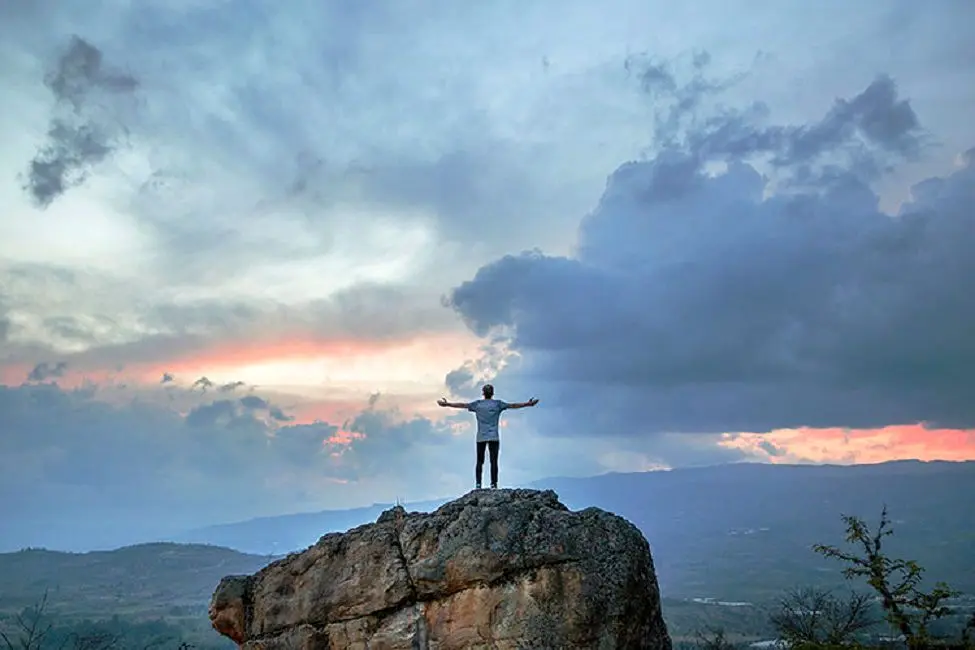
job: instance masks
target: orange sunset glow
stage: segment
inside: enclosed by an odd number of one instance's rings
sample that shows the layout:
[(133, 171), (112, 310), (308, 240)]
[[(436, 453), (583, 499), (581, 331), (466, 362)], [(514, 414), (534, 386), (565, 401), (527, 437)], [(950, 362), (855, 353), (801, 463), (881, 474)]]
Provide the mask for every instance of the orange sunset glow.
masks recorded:
[[(367, 340), (348, 338), (287, 338), (271, 340), (250, 340), (218, 343), (197, 352), (157, 362), (128, 364), (117, 370), (101, 367), (84, 353), (64, 358), (68, 365), (62, 375), (53, 378), (63, 387), (72, 388), (82, 385), (85, 381), (100, 384), (122, 381), (150, 386), (158, 384), (164, 373), (172, 374), (178, 384), (187, 385), (204, 376), (219, 384), (239, 381), (267, 388), (278, 386), (301, 387), (329, 386), (333, 388), (345, 386), (359, 388), (373, 384), (378, 388), (388, 384), (442, 384), (443, 375), (465, 359), (476, 354), (479, 341), (468, 333), (418, 335), (402, 339)], [(18, 385), (24, 382), (33, 365), (25, 363), (0, 366), (0, 382), (7, 385)]]
[(781, 451), (781, 455), (770, 455), (768, 461), (774, 463), (787, 463), (802, 462), (856, 464), (912, 459), (925, 461), (938, 460), (958, 461), (975, 460), (975, 430), (930, 429), (920, 425), (897, 425), (880, 428), (862, 429), (829, 428), (823, 429), (804, 428), (775, 430), (764, 434), (746, 433), (733, 438), (729, 434), (721, 445), (763, 454), (761, 445), (772, 444)]
[(375, 341), (348, 339), (293, 339), (263, 342), (247, 342), (219, 345), (200, 353), (137, 369), (138, 375), (147, 382), (157, 381), (164, 371), (171, 373), (186, 382), (205, 375), (215, 382), (243, 381), (258, 386), (362, 386), (374, 384), (377, 389), (390, 384), (441, 384), (445, 374), (461, 359), (476, 353), (478, 341), (469, 334), (439, 334), (413, 337), (399, 340), (391, 339)]
[[(371, 393), (382, 393), (382, 408), (400, 413), (403, 418), (418, 414), (438, 422), (449, 415), (433, 402), (443, 391), (443, 375), (477, 353), (478, 339), (466, 334), (441, 334), (382, 340), (296, 338), (225, 343), (166, 362), (136, 365), (117, 370), (86, 366), (83, 354), (78, 368), (70, 360), (63, 375), (49, 379), (65, 389), (100, 386), (99, 399), (118, 404), (127, 399), (126, 392), (140, 391), (141, 398), (168, 395), (159, 384), (163, 372), (175, 375), (176, 385), (186, 389), (199, 377), (205, 376), (218, 385), (242, 380), (286, 410), (294, 424), (343, 423), (362, 411)], [(975, 460), (975, 431), (927, 428), (920, 424), (890, 426), (872, 429), (816, 428), (778, 429), (765, 433), (726, 434), (720, 445), (740, 449), (772, 463), (871, 463), (912, 458), (922, 460)], [(31, 366), (20, 364), (0, 368), (0, 382), (7, 385), (23, 384)], [(340, 430), (322, 444), (343, 447), (363, 438), (364, 434)], [(467, 431), (466, 425), (454, 425), (459, 431)], [(200, 393), (194, 400), (211, 399)]]
[(204, 370), (213, 374), (231, 371), (243, 367), (272, 363), (285, 363), (291, 361), (313, 359), (348, 360), (376, 355), (381, 355), (397, 348), (407, 347), (415, 343), (416, 338), (401, 340), (359, 340), (351, 338), (327, 339), (290, 337), (276, 340), (247, 340), (219, 343), (197, 353), (172, 359), (153, 367), (152, 370), (163, 368), (175, 374), (191, 375)]
[(365, 434), (340, 429), (330, 437), (323, 441), (323, 445), (336, 446), (346, 446), (350, 444), (355, 440), (361, 439), (365, 437)]

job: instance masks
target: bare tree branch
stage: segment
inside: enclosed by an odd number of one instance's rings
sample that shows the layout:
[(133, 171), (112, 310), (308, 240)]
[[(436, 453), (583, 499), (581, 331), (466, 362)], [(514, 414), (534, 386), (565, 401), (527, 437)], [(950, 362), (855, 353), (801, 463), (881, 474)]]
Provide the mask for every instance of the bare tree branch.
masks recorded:
[[(727, 639), (723, 628), (714, 628), (707, 626), (704, 631), (700, 630), (695, 633), (697, 640), (697, 645), (704, 650), (737, 650), (738, 646)], [(181, 646), (180, 650), (184, 650)]]
[(847, 527), (846, 542), (863, 549), (862, 555), (846, 552), (832, 546), (817, 544), (812, 549), (823, 556), (843, 561), (848, 564), (843, 573), (847, 579), (862, 577), (880, 596), (887, 620), (902, 634), (911, 648), (922, 648), (929, 640), (929, 623), (951, 613), (945, 602), (960, 593), (939, 582), (929, 593), (920, 590), (924, 569), (914, 561), (888, 558), (883, 551), (883, 538), (893, 534), (885, 504), (876, 532), (872, 534), (866, 524), (858, 517), (846, 515), (842, 517)]
[(3, 639), (9, 649), (30, 650), (41, 650), (45, 638), (52, 628), (52, 624), (43, 625), (48, 602), (48, 593), (46, 590), (39, 603), (26, 610), (26, 615), (22, 612), (16, 615), (15, 622), (20, 630), (20, 637), (16, 646), (4, 633)]
[(3, 641), (6, 647), (6, 650), (15, 650), (15, 646), (13, 644), (4, 632), (0, 629), (0, 637)]
[(870, 599), (866, 594), (852, 593), (847, 599), (840, 599), (827, 590), (812, 588), (800, 588), (787, 593), (770, 616), (770, 622), (780, 638), (792, 645), (812, 644), (844, 645), (853, 642), (856, 635), (874, 625), (875, 621), (870, 614)]

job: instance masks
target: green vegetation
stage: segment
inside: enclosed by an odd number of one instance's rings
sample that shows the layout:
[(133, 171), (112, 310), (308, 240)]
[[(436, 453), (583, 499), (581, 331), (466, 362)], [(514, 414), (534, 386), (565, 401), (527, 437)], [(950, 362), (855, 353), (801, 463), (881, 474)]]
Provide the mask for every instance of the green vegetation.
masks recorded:
[(949, 599), (962, 595), (943, 582), (938, 582), (925, 592), (921, 587), (924, 570), (916, 561), (890, 558), (883, 553), (883, 539), (893, 534), (885, 505), (877, 531), (873, 534), (862, 520), (853, 516), (842, 516), (847, 528), (847, 543), (861, 546), (862, 554), (843, 551), (833, 546), (817, 544), (812, 548), (826, 557), (842, 560), (849, 565), (842, 572), (847, 579), (861, 577), (866, 579), (868, 585), (879, 595), (886, 619), (901, 633), (909, 648), (922, 648), (931, 645), (931, 622), (951, 616), (952, 610), (948, 605)]
[[(768, 613), (765, 631), (770, 629), (772, 637), (789, 648), (816, 650), (905, 646), (910, 650), (933, 649), (975, 649), (975, 600), (961, 598), (961, 593), (942, 581), (925, 586), (924, 570), (916, 561), (893, 558), (886, 554), (884, 542), (893, 532), (885, 505), (877, 528), (874, 532), (857, 516), (842, 515), (846, 528), (846, 541), (854, 550), (844, 550), (832, 545), (816, 544), (811, 549), (827, 558), (840, 560), (847, 565), (841, 573), (846, 580), (864, 579), (872, 594), (852, 592), (844, 597), (836, 596), (832, 590), (813, 587), (798, 588), (786, 593)], [(749, 622), (743, 626), (744, 618), (727, 627), (712, 620), (700, 620), (693, 639), (674, 633), (676, 645), (717, 650), (739, 647), (754, 639), (755, 617), (760, 615), (761, 608), (754, 608), (748, 615)], [(881, 621), (887, 621), (890, 630), (877, 630)]]
[(192, 643), (186, 639), (193, 636), (193, 631), (161, 620), (149, 621), (125, 621), (116, 616), (100, 621), (81, 621), (69, 623), (56, 619), (48, 610), (48, 597), (46, 593), (40, 602), (16, 614), (0, 618), (0, 650), (124, 650), (130, 648), (140, 648), (144, 650), (215, 650), (228, 648), (227, 644), (219, 640), (202, 638), (198, 643)]
[(201, 650), (235, 647), (211, 630), (207, 616), (207, 604), (214, 588), (224, 575), (239, 573), (253, 573), (268, 563), (271, 558), (244, 554), (214, 546), (158, 543), (133, 546), (111, 551), (84, 553), (69, 553), (32, 549), (0, 555), (0, 634), (0, 650), (97, 650), (143, 648), (174, 650), (182, 644)]
[(246, 554), (215, 546), (154, 543), (127, 547), (115, 550), (84, 553), (68, 553), (36, 549), (29, 549), (0, 555), (0, 614), (15, 612), (34, 605), (48, 592), (52, 611), (60, 617), (87, 617), (117, 614), (140, 617), (167, 616), (194, 616), (203, 611), (216, 584), (225, 575), (236, 573), (251, 573), (266, 565), (271, 558)]

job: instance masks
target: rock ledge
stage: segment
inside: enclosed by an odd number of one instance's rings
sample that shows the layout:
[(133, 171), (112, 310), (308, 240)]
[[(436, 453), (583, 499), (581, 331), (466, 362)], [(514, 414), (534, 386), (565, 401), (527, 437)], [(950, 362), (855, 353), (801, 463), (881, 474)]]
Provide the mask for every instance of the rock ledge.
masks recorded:
[(566, 648), (671, 650), (671, 642), (661, 615), (659, 592), (649, 547), (639, 530), (621, 517), (593, 508), (571, 513), (553, 491), (517, 490), (474, 491), (429, 513), (409, 513), (398, 506), (383, 513), (375, 523), (323, 536), (314, 546), (273, 563), (252, 576), (228, 576), (219, 583), (208, 610), (213, 627), (246, 650), (338, 650), (342, 649), (411, 650)]

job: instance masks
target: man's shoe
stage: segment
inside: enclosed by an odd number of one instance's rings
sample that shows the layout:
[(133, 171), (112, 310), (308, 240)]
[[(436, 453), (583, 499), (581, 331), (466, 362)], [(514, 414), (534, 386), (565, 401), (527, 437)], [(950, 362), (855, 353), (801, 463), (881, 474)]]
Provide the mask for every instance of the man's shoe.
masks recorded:
[(497, 489), (497, 484), (491, 484), (491, 489)]

